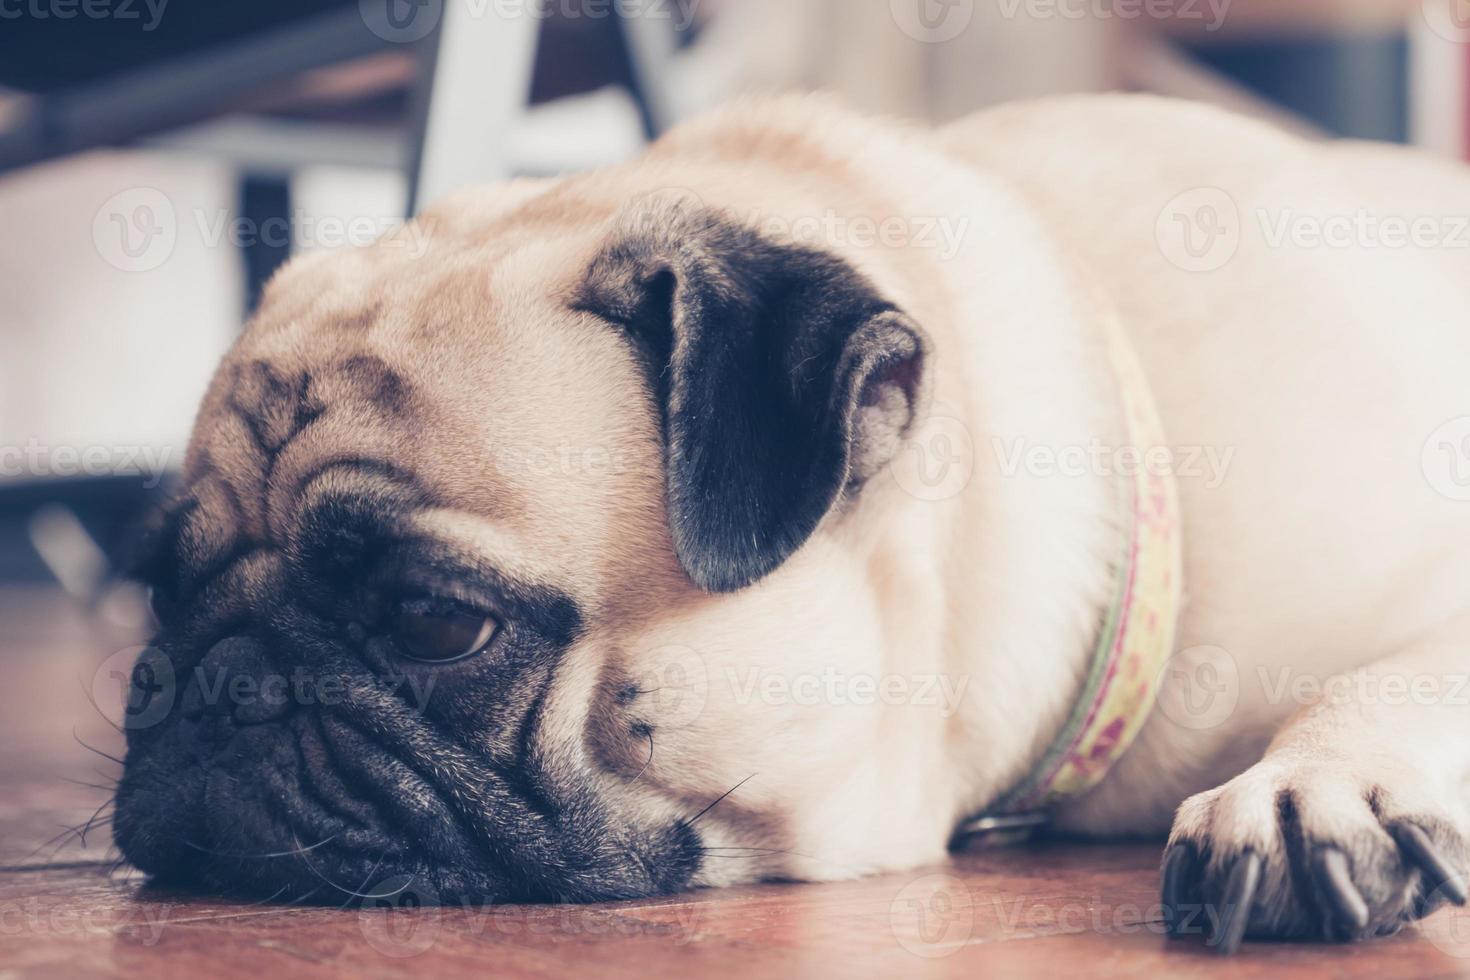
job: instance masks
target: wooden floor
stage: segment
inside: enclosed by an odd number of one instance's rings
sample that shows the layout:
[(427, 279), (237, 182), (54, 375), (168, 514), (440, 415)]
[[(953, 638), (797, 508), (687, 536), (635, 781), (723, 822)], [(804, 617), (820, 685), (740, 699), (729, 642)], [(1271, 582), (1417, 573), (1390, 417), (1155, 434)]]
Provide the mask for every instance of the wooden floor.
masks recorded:
[(604, 906), (455, 909), (392, 907), (344, 910), (251, 904), (158, 891), (127, 869), (114, 867), (104, 824), (82, 840), (73, 835), (46, 842), (67, 826), (84, 823), (107, 794), (79, 783), (107, 784), (117, 766), (79, 745), (79, 740), (116, 755), (120, 739), (89, 702), (94, 672), (131, 638), (80, 614), (51, 593), (0, 590), (0, 980), (37, 976), (263, 977), (348, 975), (517, 977), (610, 976), (640, 980), (705, 973), (722, 976), (1046, 977), (1253, 976), (1470, 977), (1470, 915), (1452, 909), (1392, 939), (1351, 946), (1249, 944), (1236, 959), (1224, 961), (1202, 947), (1160, 935), (1155, 845), (1049, 847), (980, 852), (927, 871), (837, 884), (760, 886)]

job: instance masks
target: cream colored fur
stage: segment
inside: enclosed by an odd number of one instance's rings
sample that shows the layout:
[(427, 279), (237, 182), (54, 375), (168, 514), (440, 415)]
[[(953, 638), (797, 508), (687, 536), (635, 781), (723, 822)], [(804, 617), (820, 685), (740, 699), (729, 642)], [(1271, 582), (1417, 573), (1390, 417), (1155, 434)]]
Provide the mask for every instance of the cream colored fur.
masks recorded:
[[(1438, 495), (1420, 467), (1424, 441), (1444, 422), (1470, 413), (1470, 270), (1465, 251), (1269, 246), (1254, 213), (1470, 214), (1470, 175), (1400, 150), (1309, 144), (1205, 107), (1139, 96), (1033, 102), (987, 112), (934, 134), (859, 118), (824, 100), (787, 100), (736, 107), (679, 129), (637, 164), (588, 176), (469, 192), (429, 212), (427, 254), (391, 248), (297, 264), (275, 283), (264, 319), (235, 354), (299, 365), (358, 344), (390, 362), (434, 405), (411, 433), (360, 435), (361, 419), (316, 434), (280, 465), (303, 468), (346, 442), (382, 443), (459, 506), (419, 518), (424, 528), (570, 593), (587, 609), (587, 637), (568, 655), (547, 715), (568, 758), (617, 757), (605, 791), (642, 818), (688, 817), (739, 784), (698, 826), (712, 850), (699, 879), (715, 885), (768, 876), (831, 878), (940, 861), (956, 822), (993, 801), (1030, 768), (1071, 709), (1114, 578), (1116, 478), (1104, 472), (1067, 477), (1007, 468), (997, 447), (1118, 445), (1120, 425), (1097, 324), (1116, 313), (1142, 356), (1172, 444), (1213, 450), (1227, 465), (1212, 479), (1181, 475), (1188, 598), (1163, 700), (1137, 744), (1097, 790), (1059, 811), (1062, 828), (1096, 835), (1165, 833), (1180, 802), (1232, 779), (1298, 730), (1296, 700), (1271, 697), (1260, 670), (1326, 676), (1372, 664), (1446, 628), (1444, 671), (1470, 668), (1465, 634), (1446, 625), (1470, 611), (1470, 506)], [(591, 257), (623, 221), (656, 220), (666, 199), (691, 200), (779, 229), (804, 217), (940, 219), (963, 231), (953, 251), (854, 243), (843, 233), (818, 242), (856, 265), (932, 336), (931, 395), (920, 431), (893, 467), (832, 513), (808, 545), (767, 580), (732, 596), (703, 596), (681, 575), (670, 549), (663, 510), (656, 412), (628, 352), (605, 325), (566, 306)], [(1425, 711), (1366, 716), (1334, 738), (1342, 780), (1403, 782), (1402, 759), (1441, 770), (1448, 786), (1470, 771), (1470, 718), (1436, 732), (1433, 760), (1416, 743)], [(1184, 271), (1156, 238), (1169, 201), (1198, 187), (1223, 190), (1242, 215), (1239, 252), (1215, 271)], [(795, 703), (760, 686), (827, 672), (850, 679), (943, 677), (957, 695), (953, 711), (917, 704)], [(665, 694), (639, 707), (655, 730), (653, 747), (590, 744), (600, 688), (613, 673), (646, 679)], [(1210, 726), (1187, 722), (1201, 657), (1233, 664), (1236, 708)], [(919, 477), (939, 434), (970, 461), (962, 489), (933, 500)], [(349, 344), (320, 325), (373, 301), (378, 325)], [(1270, 820), (1245, 802), (1219, 835), (1268, 839)], [(1315, 755), (1293, 749), (1267, 782), (1309, 779)], [(1446, 790), (1428, 801), (1463, 829), (1464, 797)], [(570, 446), (582, 463), (529, 466), (530, 453)], [(605, 452), (614, 466), (587, 465), (585, 450)]]

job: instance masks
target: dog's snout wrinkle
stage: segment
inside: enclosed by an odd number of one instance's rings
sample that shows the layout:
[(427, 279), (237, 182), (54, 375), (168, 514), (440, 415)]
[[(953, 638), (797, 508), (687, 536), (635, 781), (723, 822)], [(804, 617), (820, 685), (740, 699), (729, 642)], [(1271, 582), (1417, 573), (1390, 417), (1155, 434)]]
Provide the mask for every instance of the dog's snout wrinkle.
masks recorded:
[[(473, 751), (434, 732), (417, 717), (411, 707), (376, 683), (375, 678), (359, 675), (350, 678), (344, 703), (359, 730), (413, 770), (453, 810), (497, 863), (508, 871), (520, 897), (535, 898), (551, 895), (574, 899), (638, 897), (679, 887), (686, 880), (681, 869), (676, 884), (650, 870), (662, 862), (648, 859), (645, 850), (677, 851), (681, 857), (697, 852), (697, 837), (681, 830), (657, 839), (629, 840), (595, 798), (580, 793), (573, 804), (545, 808), (524, 793), (525, 773), (509, 771), (477, 756)], [(664, 862), (692, 873), (692, 864), (682, 861)]]
[(366, 797), (381, 817), (408, 832), (436, 860), (447, 865), (470, 867), (484, 863), (484, 855), (477, 853), (462, 819), (416, 769), (379, 745), (361, 728), (339, 717), (320, 717), (318, 728), (322, 750), (330, 754), (332, 763), (309, 767), (315, 782), (342, 783), (333, 771), (334, 765), (350, 779), (356, 796)]

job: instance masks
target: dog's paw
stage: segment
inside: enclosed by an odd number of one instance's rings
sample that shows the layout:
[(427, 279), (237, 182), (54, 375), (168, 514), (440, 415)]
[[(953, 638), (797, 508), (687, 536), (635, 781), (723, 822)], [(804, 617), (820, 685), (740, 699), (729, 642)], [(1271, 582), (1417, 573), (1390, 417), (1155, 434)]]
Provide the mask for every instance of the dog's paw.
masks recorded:
[(1435, 799), (1431, 780), (1399, 766), (1367, 777), (1340, 763), (1279, 762), (1267, 759), (1223, 786), (1187, 799), (1177, 814), (1163, 863), (1162, 905), (1171, 936), (1200, 935), (1223, 954), (1233, 952), (1245, 937), (1344, 940), (1391, 933), (1446, 901), (1465, 905), (1467, 852), (1463, 805), (1458, 798)]

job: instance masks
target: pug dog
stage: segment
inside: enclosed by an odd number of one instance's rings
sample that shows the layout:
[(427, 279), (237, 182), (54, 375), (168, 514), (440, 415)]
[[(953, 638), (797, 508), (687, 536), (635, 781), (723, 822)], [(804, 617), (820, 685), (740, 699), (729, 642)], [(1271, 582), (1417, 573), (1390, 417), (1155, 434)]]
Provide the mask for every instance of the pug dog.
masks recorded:
[(1167, 658), (1116, 680), (1136, 692), (1086, 778), (1042, 807), (1052, 832), (1100, 838), (1168, 834), (1163, 901), (1175, 933), (1201, 932), (1227, 952), (1247, 936), (1340, 939), (1385, 933), (1445, 901), (1464, 902), (1470, 761), (1470, 264), (1453, 227), (1470, 212), (1470, 173), (1403, 148), (1312, 143), (1200, 104), (1107, 95), (1004, 106), (934, 132), (860, 117), (815, 96), (739, 104), (677, 129), (628, 166), (461, 192), (370, 247), (300, 258), (283, 269), (214, 379), (196, 424), (179, 492), (143, 566), (161, 625), (133, 680), (147, 723), (131, 724), (114, 825), (121, 852), (146, 873), (216, 889), (297, 898), (365, 894), (395, 874), (448, 899), (590, 902), (763, 880), (840, 878), (938, 863), (974, 816), (1000, 813), (1087, 705), (1110, 609), (1132, 567), (1120, 503), (1139, 468), (1121, 391), (1152, 407), (1167, 439), (1156, 486), (1178, 502), (1177, 579), (1149, 619)]

